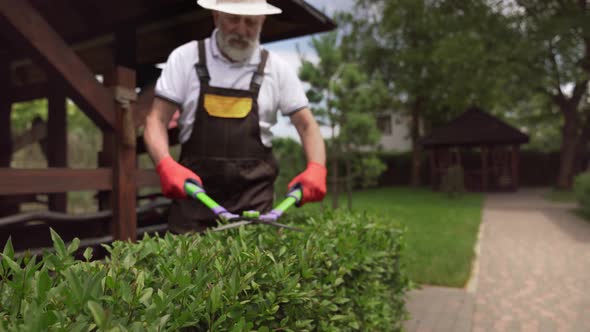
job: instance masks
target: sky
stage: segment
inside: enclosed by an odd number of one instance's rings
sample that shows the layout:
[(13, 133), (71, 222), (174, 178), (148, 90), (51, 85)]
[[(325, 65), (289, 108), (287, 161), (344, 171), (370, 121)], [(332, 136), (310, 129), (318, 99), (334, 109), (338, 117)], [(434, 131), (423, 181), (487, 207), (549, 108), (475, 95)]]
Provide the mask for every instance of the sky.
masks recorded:
[[(312, 61), (317, 60), (317, 56), (310, 46), (311, 36), (307, 37), (296, 38), (283, 41), (265, 44), (264, 47), (278, 54), (290, 64), (297, 69), (300, 67), (300, 56), (297, 50), (298, 47), (304, 57), (308, 60)], [(335, 11), (346, 11), (352, 8), (354, 0), (304, 0), (309, 4), (331, 17)], [(288, 119), (279, 115), (278, 123), (272, 129), (275, 136), (284, 137), (290, 137), (299, 141), (297, 133), (295, 129), (290, 123)], [(329, 137), (331, 134), (329, 128), (321, 128), (324, 137)]]

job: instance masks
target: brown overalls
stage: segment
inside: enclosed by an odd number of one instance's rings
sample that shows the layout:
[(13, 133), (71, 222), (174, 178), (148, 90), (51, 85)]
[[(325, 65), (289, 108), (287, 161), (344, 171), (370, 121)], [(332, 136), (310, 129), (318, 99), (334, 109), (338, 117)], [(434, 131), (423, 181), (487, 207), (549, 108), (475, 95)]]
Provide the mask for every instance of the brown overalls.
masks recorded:
[[(210, 78), (207, 63), (204, 41), (198, 41), (199, 61), (195, 66), (200, 82), (200, 95), (191, 136), (182, 146), (180, 163), (193, 171), (201, 177), (204, 188), (209, 196), (232, 213), (240, 213), (246, 210), (268, 211), (272, 208), (273, 198), (273, 185), (278, 173), (278, 166), (271, 149), (263, 145), (260, 134), (258, 106), (257, 99), (264, 76), (264, 71), (268, 56), (266, 49), (261, 52), (261, 61), (252, 79), (249, 90), (242, 90), (214, 87), (209, 85)], [(192, 231), (203, 231), (206, 227), (215, 226), (215, 215), (199, 201), (190, 200), (176, 200), (172, 205), (169, 218), (169, 229), (174, 232), (181, 233)]]

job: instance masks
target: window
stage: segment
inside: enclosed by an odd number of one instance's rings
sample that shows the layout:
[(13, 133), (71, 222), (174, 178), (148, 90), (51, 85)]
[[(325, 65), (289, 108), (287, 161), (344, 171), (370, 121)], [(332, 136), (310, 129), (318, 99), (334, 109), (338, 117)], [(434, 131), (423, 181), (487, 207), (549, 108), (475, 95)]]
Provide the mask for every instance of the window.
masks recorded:
[(392, 135), (392, 121), (391, 116), (392, 115), (388, 114), (377, 115), (377, 127), (380, 132), (384, 135)]

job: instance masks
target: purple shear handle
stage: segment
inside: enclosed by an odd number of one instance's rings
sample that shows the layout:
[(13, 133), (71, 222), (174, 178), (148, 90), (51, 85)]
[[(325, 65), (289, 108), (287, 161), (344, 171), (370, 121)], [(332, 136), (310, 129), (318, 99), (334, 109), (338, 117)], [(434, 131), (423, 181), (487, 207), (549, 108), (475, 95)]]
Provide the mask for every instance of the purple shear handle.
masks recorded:
[(277, 221), (279, 217), (283, 214), (283, 211), (277, 210), (275, 209), (265, 214), (260, 216), (260, 219), (264, 221), (270, 221), (274, 222)]
[(221, 206), (219, 206), (212, 209), (212, 210), (216, 216), (224, 220), (228, 220), (232, 219), (240, 217), (239, 216), (239, 215), (228, 212), (226, 209)]

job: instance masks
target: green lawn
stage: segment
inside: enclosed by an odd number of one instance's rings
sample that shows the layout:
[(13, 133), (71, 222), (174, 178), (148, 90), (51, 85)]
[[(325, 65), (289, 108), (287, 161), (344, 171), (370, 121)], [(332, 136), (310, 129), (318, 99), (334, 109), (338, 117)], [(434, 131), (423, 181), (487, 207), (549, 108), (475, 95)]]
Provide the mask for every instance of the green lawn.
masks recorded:
[[(353, 196), (353, 211), (369, 211), (383, 216), (393, 224), (404, 225), (407, 229), (406, 237), (407, 245), (405, 253), (405, 262), (412, 280), (416, 283), (456, 287), (463, 287), (467, 282), (471, 272), (471, 264), (474, 257), (474, 249), (480, 223), (483, 200), (483, 195), (477, 194), (467, 194), (455, 199), (450, 199), (442, 194), (426, 190), (395, 187), (396, 188), (382, 188), (355, 192)], [(310, 204), (301, 209), (310, 212), (320, 208), (320, 204)], [(325, 207), (331, 205), (331, 199), (328, 196), (324, 202)], [(342, 200), (342, 206), (346, 206), (346, 201)]]

